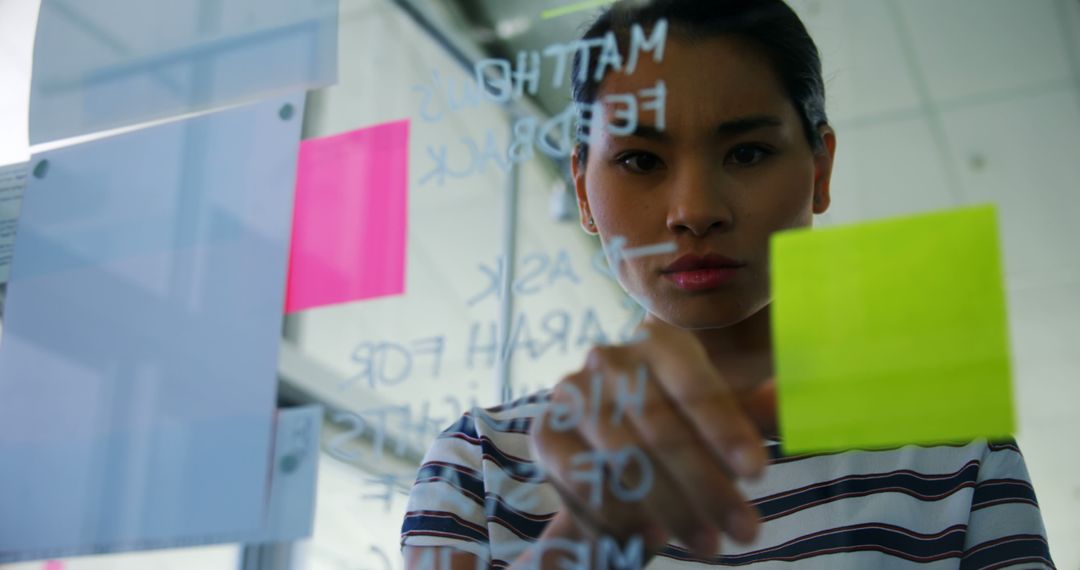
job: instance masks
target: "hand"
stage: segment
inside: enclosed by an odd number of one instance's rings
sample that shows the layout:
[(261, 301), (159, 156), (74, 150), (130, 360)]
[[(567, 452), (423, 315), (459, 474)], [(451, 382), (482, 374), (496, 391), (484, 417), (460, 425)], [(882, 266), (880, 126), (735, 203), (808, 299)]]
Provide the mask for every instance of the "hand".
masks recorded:
[(594, 347), (582, 370), (563, 379), (553, 388), (551, 402), (531, 433), (533, 450), (575, 521), (594, 536), (607, 535), (621, 542), (640, 535), (648, 552), (663, 548), (669, 533), (700, 554), (711, 556), (717, 553), (720, 532), (742, 543), (754, 540), (759, 525), (757, 513), (735, 487), (736, 478), (759, 478), (767, 464), (761, 434), (775, 425), (775, 406), (771, 381), (752, 394), (737, 395), (712, 364), (700, 342), (689, 332), (662, 324), (646, 324), (641, 329), (642, 339), (627, 345)]

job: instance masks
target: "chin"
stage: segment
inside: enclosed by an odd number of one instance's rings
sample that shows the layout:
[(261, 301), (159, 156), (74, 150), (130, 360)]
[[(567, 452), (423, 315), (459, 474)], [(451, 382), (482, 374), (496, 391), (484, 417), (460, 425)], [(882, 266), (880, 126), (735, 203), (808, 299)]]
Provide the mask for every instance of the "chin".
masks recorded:
[(656, 300), (649, 311), (653, 317), (674, 326), (688, 330), (698, 330), (724, 328), (734, 325), (756, 314), (766, 304), (748, 303), (733, 299), (728, 295), (708, 295), (674, 300), (670, 299)]

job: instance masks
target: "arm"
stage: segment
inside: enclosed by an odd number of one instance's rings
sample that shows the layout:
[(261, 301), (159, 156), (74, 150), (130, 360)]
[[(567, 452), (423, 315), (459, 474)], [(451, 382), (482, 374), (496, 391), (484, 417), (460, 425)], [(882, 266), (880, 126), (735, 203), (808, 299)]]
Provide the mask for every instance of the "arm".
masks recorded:
[[(426, 547), (405, 552), (408, 570), (464, 570), (494, 564), (522, 570), (565, 568), (568, 562), (592, 568), (594, 560), (618, 561), (623, 565), (642, 566), (674, 536), (702, 556), (716, 555), (721, 532), (743, 544), (754, 538), (759, 524), (757, 511), (747, 503), (735, 485), (737, 478), (759, 476), (766, 462), (759, 429), (770, 429), (775, 405), (753, 406), (732, 390), (707, 358), (704, 349), (690, 333), (661, 324), (644, 324), (642, 337), (630, 345), (595, 347), (582, 370), (563, 379), (553, 390), (549, 403), (529, 427), (530, 456), (543, 468), (544, 478), (559, 495), (561, 506), (536, 541), (511, 552), (504, 543), (490, 543), (484, 499), (499, 490), (486, 488), (476, 427), (469, 424), (459, 438), (441, 436), (425, 461), (457, 439), (462, 454), (448, 461), (469, 466), (478, 478), (436, 488), (422, 472), (414, 486), (403, 531), (402, 547)], [(452, 553), (441, 547), (473, 553), (471, 557)]]
[(961, 569), (988, 568), (1054, 568), (1049, 552), (1045, 530), (1035, 495), (1023, 457), (1014, 440), (988, 443), (984, 451), (973, 496)]
[[(588, 538), (586, 544), (597, 560), (646, 561), (665, 547), (668, 537), (677, 538), (693, 552), (705, 557), (717, 554), (721, 533), (744, 545), (754, 539), (760, 524), (758, 512), (745, 500), (735, 482), (741, 478), (752, 479), (761, 475), (767, 463), (760, 436), (774, 423), (775, 405), (747, 405), (771, 394), (765, 382), (749, 394), (736, 393), (709, 360), (705, 350), (691, 333), (657, 321), (643, 324), (635, 341), (622, 345), (593, 347), (581, 371), (564, 377), (551, 392), (550, 405), (530, 430), (533, 454), (543, 465), (550, 483), (562, 499), (563, 511)], [(551, 544), (550, 549), (569, 550), (572, 545)], [(571, 554), (580, 559), (585, 552)]]
[(491, 558), (484, 505), (485, 485), (482, 475), (482, 458), (475, 426), (467, 414), (439, 436), (425, 455), (410, 495), (401, 531), (401, 544), (407, 568), (413, 570), (437, 570), (486, 568)]

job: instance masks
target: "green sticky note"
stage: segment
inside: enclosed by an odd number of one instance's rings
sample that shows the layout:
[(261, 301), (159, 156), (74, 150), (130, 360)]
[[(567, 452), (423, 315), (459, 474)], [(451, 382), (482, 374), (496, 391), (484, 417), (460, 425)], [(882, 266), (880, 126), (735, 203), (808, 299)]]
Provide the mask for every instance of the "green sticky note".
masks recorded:
[(824, 229), (799, 229), (776, 233), (771, 240), (772, 328), (778, 389), (778, 418), (783, 449), (789, 453), (894, 447), (906, 444), (930, 444), (1009, 436), (1014, 426), (1006, 309), (997, 221), (994, 206), (979, 206)]

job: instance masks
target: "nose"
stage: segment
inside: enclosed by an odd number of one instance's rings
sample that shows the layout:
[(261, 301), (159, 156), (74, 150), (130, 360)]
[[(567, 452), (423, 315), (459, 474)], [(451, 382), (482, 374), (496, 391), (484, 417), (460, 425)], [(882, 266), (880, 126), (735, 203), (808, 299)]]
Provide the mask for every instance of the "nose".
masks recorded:
[(712, 231), (728, 231), (733, 223), (733, 213), (728, 198), (722, 188), (722, 182), (711, 166), (700, 160), (688, 163), (684, 163), (673, 180), (673, 186), (669, 191), (669, 199), (667, 225), (670, 231), (677, 235), (688, 233), (696, 237), (703, 237)]

